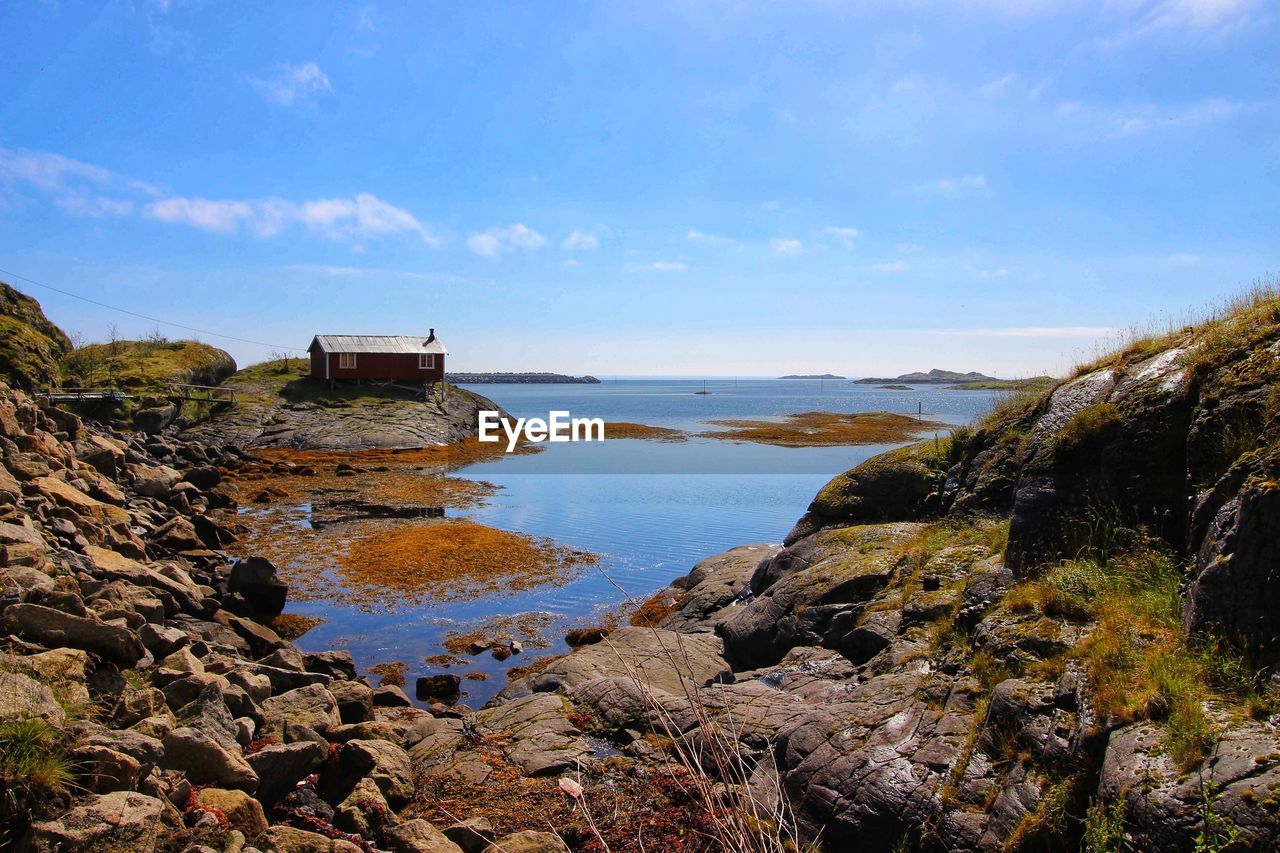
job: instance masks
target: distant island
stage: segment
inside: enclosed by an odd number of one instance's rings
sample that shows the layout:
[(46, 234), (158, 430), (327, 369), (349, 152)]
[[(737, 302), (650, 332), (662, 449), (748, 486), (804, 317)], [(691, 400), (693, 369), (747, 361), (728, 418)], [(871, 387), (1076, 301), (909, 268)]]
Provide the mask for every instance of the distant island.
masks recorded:
[(787, 375), (779, 377), (779, 379), (786, 380), (843, 380), (847, 377), (828, 373), (824, 374)]
[(879, 377), (871, 377), (854, 380), (854, 384), (872, 384), (884, 387), (889, 385), (922, 384), (944, 385), (949, 390), (994, 390), (999, 389), (1032, 390), (1045, 386), (1054, 381), (1052, 377), (1040, 376), (1022, 379), (1004, 379), (988, 376), (977, 371), (963, 373), (935, 368), (927, 372), (916, 372), (903, 374), (893, 378)]
[(593, 376), (573, 376), (555, 373), (541, 372), (476, 372), (472, 373), (446, 373), (446, 381), (456, 384), (598, 384), (602, 381)]

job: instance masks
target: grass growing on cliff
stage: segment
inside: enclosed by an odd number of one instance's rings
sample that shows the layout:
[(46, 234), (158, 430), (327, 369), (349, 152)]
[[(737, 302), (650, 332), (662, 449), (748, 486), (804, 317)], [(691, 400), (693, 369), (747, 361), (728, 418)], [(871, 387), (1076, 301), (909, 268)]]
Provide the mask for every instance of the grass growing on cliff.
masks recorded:
[[(1216, 728), (1205, 712), (1205, 703), (1213, 701), (1245, 715), (1257, 716), (1274, 708), (1274, 697), (1259, 692), (1255, 684), (1257, 672), (1242, 653), (1224, 644), (1188, 639), (1182, 631), (1179, 587), (1183, 568), (1155, 541), (1130, 531), (1127, 548), (1112, 552), (1098, 551), (1059, 563), (1038, 579), (1018, 585), (1006, 596), (1006, 605), (1016, 612), (1040, 611), (1044, 615), (1094, 625), (1088, 636), (1071, 654), (1087, 665), (1090, 698), (1101, 719), (1121, 724), (1143, 719), (1158, 721), (1165, 730), (1164, 746), (1175, 763), (1184, 771), (1199, 765), (1217, 738)], [(1113, 533), (1109, 538), (1114, 542), (1123, 538)]]
[(215, 385), (235, 371), (235, 362), (223, 351), (201, 342), (185, 340), (169, 341), (157, 335), (133, 342), (121, 340), (77, 347), (62, 360), (62, 374), (64, 382), (90, 387), (106, 386), (124, 388), (161, 388), (170, 383)]
[(60, 733), (48, 723), (38, 719), (22, 719), (0, 723), (0, 848), (6, 849), (20, 838), (31, 818), (32, 813), (43, 800), (65, 793), (73, 782), (73, 769)]

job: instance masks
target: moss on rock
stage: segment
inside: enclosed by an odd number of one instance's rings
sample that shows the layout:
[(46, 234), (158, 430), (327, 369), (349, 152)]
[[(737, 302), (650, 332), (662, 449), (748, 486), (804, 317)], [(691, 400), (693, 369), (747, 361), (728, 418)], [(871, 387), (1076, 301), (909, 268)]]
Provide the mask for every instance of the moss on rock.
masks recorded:
[(7, 284), (0, 282), (0, 374), (10, 385), (30, 391), (49, 387), (58, 381), (60, 360), (73, 346), (63, 331), (46, 318), (36, 300), (18, 291)]

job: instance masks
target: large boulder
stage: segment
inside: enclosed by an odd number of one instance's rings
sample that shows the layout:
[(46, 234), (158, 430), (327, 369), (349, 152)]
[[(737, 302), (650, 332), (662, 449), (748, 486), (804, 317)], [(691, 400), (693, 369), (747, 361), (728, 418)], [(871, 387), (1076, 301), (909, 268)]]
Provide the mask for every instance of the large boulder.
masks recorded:
[(421, 819), (412, 819), (383, 831), (383, 844), (393, 853), (462, 853), (462, 849), (428, 821)]
[(750, 581), (761, 562), (776, 555), (780, 549), (774, 545), (745, 545), (700, 561), (679, 583), (681, 588), (675, 610), (658, 624), (665, 629), (688, 633), (711, 626), (725, 615), (725, 608), (748, 596)]
[(269, 745), (247, 755), (246, 760), (260, 779), (256, 795), (265, 804), (272, 805), (287, 794), (302, 779), (321, 765), (328, 756), (328, 748), (322, 743), (311, 740), (302, 740), (290, 743)]
[(195, 728), (181, 727), (167, 733), (163, 736), (164, 754), (161, 764), (164, 768), (184, 771), (192, 782), (196, 784), (234, 788), (251, 793), (255, 791), (259, 782), (257, 775), (250, 766), (237, 752), (225, 749), (207, 734)]
[(233, 567), (228, 579), (228, 592), (240, 593), (249, 605), (255, 618), (259, 618), (268, 621), (282, 612), (287, 598), (287, 585), (278, 579), (276, 568), (266, 558), (252, 556), (237, 561)]
[(242, 832), (247, 838), (254, 839), (264, 834), (269, 828), (262, 805), (258, 801), (239, 790), (205, 787), (196, 792), (196, 804), (201, 808), (212, 811), (224, 817), (231, 828)]
[(49, 687), (20, 672), (0, 671), (0, 722), (6, 723), (19, 720), (39, 719), (56, 728), (61, 728), (66, 721), (66, 714)]
[(881, 454), (834, 478), (820, 491), (783, 542), (788, 545), (812, 534), (823, 527), (864, 523), (918, 520), (926, 514), (930, 496), (940, 491), (945, 481), (945, 472), (937, 466), (933, 442), (922, 442)]
[(0, 618), (0, 632), (10, 633), (32, 642), (51, 647), (63, 646), (86, 651), (108, 661), (125, 666), (134, 666), (147, 652), (137, 634), (126, 628), (86, 616), (78, 616), (42, 605), (22, 603), (7, 607)]
[(266, 720), (263, 735), (281, 736), (289, 723), (299, 723), (320, 731), (341, 724), (337, 703), (332, 693), (322, 685), (312, 684), (272, 696), (262, 702), (262, 710)]
[(347, 779), (367, 778), (373, 781), (386, 799), (394, 807), (401, 807), (412, 798), (414, 791), (414, 769), (408, 754), (396, 744), (383, 740), (371, 740), (353, 739), (346, 743), (339, 754), (339, 767), (342, 778)]
[(161, 800), (135, 792), (119, 791), (100, 796), (91, 795), (78, 802), (73, 808), (58, 818), (32, 825), (25, 844), (27, 849), (36, 853), (56, 853), (73, 850), (100, 850), (104, 851), (153, 850), (157, 844), (164, 807)]
[[(1272, 850), (1280, 839), (1275, 817), (1276, 791), (1280, 790), (1280, 756), (1274, 731), (1267, 724), (1237, 720), (1219, 738), (1201, 767), (1187, 774), (1175, 764), (1166, 746), (1168, 734), (1156, 723), (1142, 722), (1114, 731), (1108, 741), (1098, 787), (1098, 797), (1105, 806), (1121, 802), (1124, 830), (1132, 849), (1184, 851), (1208, 849)], [(1236, 843), (1228, 843), (1234, 834)]]

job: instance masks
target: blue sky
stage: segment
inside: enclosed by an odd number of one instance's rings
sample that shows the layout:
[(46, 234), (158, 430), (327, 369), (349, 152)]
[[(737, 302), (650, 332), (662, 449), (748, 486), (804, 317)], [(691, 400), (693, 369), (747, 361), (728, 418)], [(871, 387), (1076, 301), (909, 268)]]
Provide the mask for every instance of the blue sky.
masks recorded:
[[(1060, 370), (1132, 327), (1176, 321), (1280, 268), (1280, 10), (1269, 0), (880, 0), (345, 4), (149, 1), (98, 3), (13, 1), (0, 6), (0, 268), (97, 300), (188, 325), (277, 345), (305, 346), (313, 333), (418, 333), (434, 325), (453, 353), (451, 368), (638, 374), (889, 373), (940, 366), (1016, 375)], [(91, 340), (147, 332), (153, 325), (21, 282), (55, 321)], [(246, 363), (268, 357), (271, 348), (205, 337)]]

